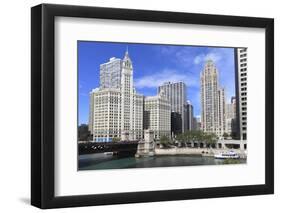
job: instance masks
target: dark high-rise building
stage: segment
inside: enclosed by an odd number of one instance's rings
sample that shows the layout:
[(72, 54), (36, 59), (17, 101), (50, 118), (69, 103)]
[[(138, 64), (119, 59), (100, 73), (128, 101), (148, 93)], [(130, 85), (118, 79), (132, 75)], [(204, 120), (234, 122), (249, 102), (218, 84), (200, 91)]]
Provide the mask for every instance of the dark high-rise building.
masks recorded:
[(176, 112), (171, 112), (171, 130), (172, 136), (174, 136), (178, 134), (182, 133), (182, 117), (180, 113)]
[(200, 128), (198, 129), (198, 127), (197, 118), (193, 117), (193, 129), (192, 130), (200, 130)]
[(195, 127), (194, 119), (193, 106), (190, 102), (191, 101), (187, 101), (186, 104), (186, 129), (189, 131), (197, 129)]

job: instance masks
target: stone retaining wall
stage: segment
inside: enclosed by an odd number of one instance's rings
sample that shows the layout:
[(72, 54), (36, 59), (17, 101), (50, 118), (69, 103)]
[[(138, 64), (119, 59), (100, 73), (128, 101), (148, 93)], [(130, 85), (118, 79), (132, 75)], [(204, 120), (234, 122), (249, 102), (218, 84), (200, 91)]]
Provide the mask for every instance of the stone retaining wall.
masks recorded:
[[(230, 150), (228, 149), (220, 149), (202, 148), (176, 148), (164, 149), (156, 148), (155, 151), (155, 155), (193, 155), (210, 156), (214, 156), (214, 154), (219, 154), (217, 153), (226, 152)], [(234, 151), (242, 158), (246, 158), (246, 152), (241, 150), (235, 149)]]

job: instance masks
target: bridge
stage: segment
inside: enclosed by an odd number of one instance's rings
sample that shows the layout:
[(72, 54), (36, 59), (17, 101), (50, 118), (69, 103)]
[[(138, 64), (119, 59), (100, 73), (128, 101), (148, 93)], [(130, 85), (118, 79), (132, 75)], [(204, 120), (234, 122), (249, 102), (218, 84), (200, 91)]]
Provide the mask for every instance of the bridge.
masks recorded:
[[(80, 142), (78, 143), (78, 147), (79, 155), (88, 154), (100, 153), (104, 153), (109, 152), (115, 154), (113, 155), (128, 156), (135, 156), (135, 154), (142, 155), (141, 153), (141, 149), (147, 148), (148, 143), (147, 145), (146, 145), (141, 142), (139, 147), (138, 148), (139, 142), (140, 141), (122, 141), (118, 142)], [(218, 140), (217, 143), (212, 145), (212, 148), (219, 149), (224, 149), (228, 148), (235, 149), (246, 150), (247, 148), (247, 143), (246, 141), (234, 140)], [(191, 143), (188, 147), (197, 148), (205, 148), (207, 147), (206, 143), (199, 143), (193, 142), (195, 143)]]
[(124, 155), (135, 155), (136, 151), (137, 153), (138, 141), (122, 141), (120, 142), (90, 142), (80, 143), (78, 144), (78, 148), (79, 154), (84, 154), (99, 153), (112, 152), (113, 154)]

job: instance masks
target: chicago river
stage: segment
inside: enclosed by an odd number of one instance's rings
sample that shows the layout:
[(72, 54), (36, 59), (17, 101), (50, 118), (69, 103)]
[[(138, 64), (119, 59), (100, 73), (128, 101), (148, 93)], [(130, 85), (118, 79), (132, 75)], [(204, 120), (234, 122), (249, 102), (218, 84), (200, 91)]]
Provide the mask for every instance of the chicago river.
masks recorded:
[[(102, 153), (91, 154), (79, 155), (79, 170), (88, 170), (115, 169), (138, 168), (161, 167), (184, 166), (209, 165), (217, 165), (228, 164), (227, 160), (216, 159), (211, 156), (187, 155), (175, 155), (167, 156), (169, 155), (158, 156), (139, 158), (135, 158), (134, 156), (128, 157), (122, 157), (113, 155), (109, 155)], [(241, 159), (232, 160), (231, 164), (241, 164), (246, 163), (246, 159), (239, 158)]]

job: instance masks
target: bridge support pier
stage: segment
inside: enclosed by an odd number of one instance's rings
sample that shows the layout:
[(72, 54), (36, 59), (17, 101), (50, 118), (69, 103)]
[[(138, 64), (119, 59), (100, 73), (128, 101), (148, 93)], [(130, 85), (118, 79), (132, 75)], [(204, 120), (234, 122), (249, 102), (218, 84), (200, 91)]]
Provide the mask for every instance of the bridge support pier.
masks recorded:
[(241, 141), (240, 144), (240, 150), (244, 151), (245, 150), (243, 141)]
[(143, 140), (139, 141), (138, 145), (137, 152), (135, 155), (135, 157), (145, 157), (154, 156), (155, 152), (155, 146), (153, 138), (153, 134), (154, 135), (152, 130), (145, 130), (144, 135), (145, 140)]

